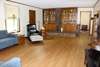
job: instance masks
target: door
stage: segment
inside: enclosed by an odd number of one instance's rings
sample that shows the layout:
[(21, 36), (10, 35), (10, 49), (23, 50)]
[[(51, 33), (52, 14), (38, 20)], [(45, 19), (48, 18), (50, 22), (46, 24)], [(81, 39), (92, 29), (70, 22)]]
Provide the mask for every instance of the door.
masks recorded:
[(89, 30), (90, 26), (89, 24), (90, 22), (91, 12), (89, 11), (81, 11), (81, 17), (80, 21), (81, 29), (85, 30)]
[(33, 10), (29, 10), (29, 24), (36, 24), (36, 18), (35, 11)]

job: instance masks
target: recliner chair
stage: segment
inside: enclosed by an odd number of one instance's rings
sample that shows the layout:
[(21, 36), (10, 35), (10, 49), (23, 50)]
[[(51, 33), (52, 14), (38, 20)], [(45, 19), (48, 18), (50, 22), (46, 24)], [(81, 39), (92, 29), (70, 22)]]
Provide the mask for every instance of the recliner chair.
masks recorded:
[(27, 31), (28, 33), (27, 34), (28, 38), (31, 42), (36, 41), (43, 41), (43, 38), (42, 33), (37, 30), (36, 25), (30, 24), (28, 24), (27, 27)]

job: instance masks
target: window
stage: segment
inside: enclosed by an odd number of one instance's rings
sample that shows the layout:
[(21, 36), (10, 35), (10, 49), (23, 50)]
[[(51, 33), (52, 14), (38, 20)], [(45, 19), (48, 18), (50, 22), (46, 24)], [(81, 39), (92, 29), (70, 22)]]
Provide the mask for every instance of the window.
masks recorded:
[(19, 23), (20, 25), (19, 20), (19, 10), (17, 6), (10, 5), (6, 4), (6, 27), (8, 32), (15, 32), (15, 33), (21, 30), (19, 29), (20, 27)]

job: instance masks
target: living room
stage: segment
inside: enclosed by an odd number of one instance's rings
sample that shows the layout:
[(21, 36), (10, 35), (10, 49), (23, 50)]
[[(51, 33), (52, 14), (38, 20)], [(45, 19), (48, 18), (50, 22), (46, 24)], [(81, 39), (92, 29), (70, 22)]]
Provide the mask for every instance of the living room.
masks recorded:
[[(97, 32), (95, 31), (97, 24), (97, 18), (94, 17), (99, 13), (100, 13), (100, 0), (91, 0), (93, 1), (88, 0), (84, 1), (85, 0), (79, 0), (75, 1), (73, 0), (69, 1), (67, 0), (61, 1), (53, 0), (49, 1), (43, 0), (35, 1), (37, 0), (0, 0), (0, 64), (1, 66), (0, 67), (10, 67), (85, 67), (84, 60), (85, 62), (85, 49), (88, 48), (88, 44), (94, 39), (95, 39), (97, 35), (96, 34)], [(4, 40), (1, 40), (5, 38), (8, 38)], [(36, 31), (35, 33), (33, 32)], [(5, 62), (4, 64), (2, 63)], [(12, 66), (9, 65), (11, 64)]]

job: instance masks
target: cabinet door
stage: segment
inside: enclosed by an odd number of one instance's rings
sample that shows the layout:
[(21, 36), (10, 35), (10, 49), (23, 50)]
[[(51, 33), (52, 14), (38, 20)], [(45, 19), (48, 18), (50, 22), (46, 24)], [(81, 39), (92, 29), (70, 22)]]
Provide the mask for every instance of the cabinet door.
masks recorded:
[(49, 32), (56, 32), (57, 31), (57, 27), (56, 23), (49, 23), (45, 25), (46, 31)]
[(76, 30), (76, 24), (70, 24), (69, 27), (69, 32), (75, 32)]
[(62, 25), (63, 31), (64, 32), (76, 32), (77, 25), (75, 24), (69, 23), (64, 24)]

